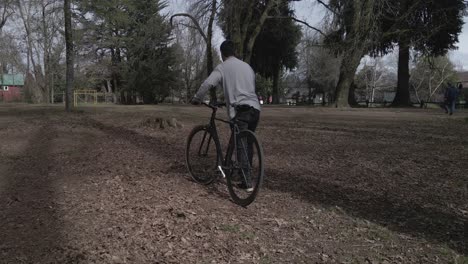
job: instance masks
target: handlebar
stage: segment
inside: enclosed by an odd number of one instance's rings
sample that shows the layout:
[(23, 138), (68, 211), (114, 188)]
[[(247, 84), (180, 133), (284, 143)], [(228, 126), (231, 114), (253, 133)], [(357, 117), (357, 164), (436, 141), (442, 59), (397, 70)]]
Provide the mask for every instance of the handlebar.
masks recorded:
[(226, 105), (226, 103), (222, 102), (224, 103), (211, 103), (211, 102), (208, 104), (204, 102), (202, 102), (202, 104), (212, 109), (216, 109), (221, 107), (225, 107)]

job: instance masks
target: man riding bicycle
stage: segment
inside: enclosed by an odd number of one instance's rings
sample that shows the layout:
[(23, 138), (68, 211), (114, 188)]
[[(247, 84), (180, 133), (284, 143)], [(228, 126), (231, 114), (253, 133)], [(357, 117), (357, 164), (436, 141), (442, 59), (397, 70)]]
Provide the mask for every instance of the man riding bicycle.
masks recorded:
[[(259, 122), (260, 110), (260, 104), (257, 96), (255, 92), (255, 74), (250, 65), (236, 58), (234, 50), (234, 42), (227, 40), (222, 43), (220, 47), (223, 63), (219, 64), (210, 75), (203, 83), (191, 101), (192, 104), (197, 105), (201, 103), (204, 97), (209, 90), (214, 87), (222, 87), (224, 92), (229, 118), (236, 121), (240, 131), (247, 130), (254, 132)], [(251, 147), (249, 143), (249, 158), (241, 154), (238, 158), (241, 162), (244, 173), (248, 179), (250, 177), (248, 169), (248, 159), (251, 159)], [(240, 186), (248, 190), (252, 190), (249, 180), (246, 182), (243, 180)]]

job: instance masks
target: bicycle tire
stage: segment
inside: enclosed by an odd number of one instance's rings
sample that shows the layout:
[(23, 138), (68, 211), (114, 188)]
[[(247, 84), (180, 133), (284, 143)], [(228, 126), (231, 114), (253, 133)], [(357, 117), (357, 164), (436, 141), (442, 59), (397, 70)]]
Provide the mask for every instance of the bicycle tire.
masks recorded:
[(240, 168), (235, 168), (236, 164), (232, 161), (239, 150), (238, 148), (234, 149), (228, 158), (228, 167), (231, 168), (227, 176), (227, 183), (229, 192), (232, 199), (235, 203), (244, 207), (250, 205), (256, 198), (263, 183), (264, 174), (263, 159), (264, 159), (262, 146), (253, 132), (249, 130), (246, 130), (239, 133), (238, 138), (238, 145), (242, 144), (239, 148), (247, 154), (247, 146), (243, 143), (244, 139), (252, 144), (252, 159), (248, 154), (249, 157), (250, 183), (253, 189), (250, 193), (237, 186), (238, 182), (235, 181), (236, 173), (241, 174), (245, 177), (244, 169)]
[(193, 180), (201, 184), (207, 185), (211, 183), (215, 180), (217, 175), (216, 172), (219, 160), (218, 158), (219, 142), (215, 141), (208, 127), (209, 126), (201, 125), (193, 128), (188, 137), (186, 148), (186, 161), (187, 167)]

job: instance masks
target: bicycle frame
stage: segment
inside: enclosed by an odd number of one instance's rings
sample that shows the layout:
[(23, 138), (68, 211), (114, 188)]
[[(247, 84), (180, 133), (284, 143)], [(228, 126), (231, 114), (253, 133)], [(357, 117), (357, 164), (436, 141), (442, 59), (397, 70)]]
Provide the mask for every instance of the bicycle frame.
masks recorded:
[[(217, 150), (217, 158), (218, 156), (217, 167), (221, 173), (224, 178), (226, 177), (224, 169), (230, 169), (226, 167), (228, 160), (232, 154), (231, 152), (237, 147), (237, 140), (235, 134), (239, 133), (239, 129), (236, 123), (231, 121), (227, 121), (216, 117), (216, 114), (219, 107), (204, 103), (202, 104), (212, 109), (212, 113), (208, 127), (210, 134), (213, 138), (214, 142), (218, 145)], [(223, 153), (220, 142), (216, 124), (216, 120), (223, 123), (229, 124), (231, 133), (228, 145), (226, 151), (225, 156)], [(199, 154), (201, 151), (201, 147), (206, 138), (206, 132), (200, 145)], [(207, 144), (206, 148), (209, 149), (209, 144)], [(210, 142), (210, 138), (208, 138), (208, 143)], [(235, 158), (237, 163), (237, 155)], [(224, 160), (222, 157), (224, 156)]]
[[(209, 104), (203, 103), (204, 106), (209, 107), (212, 111), (208, 124), (195, 126), (189, 134), (186, 147), (186, 160), (189, 171), (194, 181), (204, 185), (210, 184), (217, 180), (222, 184), (225, 183), (233, 201), (237, 204), (245, 207), (252, 203), (255, 199), (258, 193), (264, 178), (263, 157), (263, 151), (261, 145), (254, 132), (248, 129), (251, 120), (250, 116), (251, 112), (247, 113), (244, 109), (235, 109), (241, 111), (236, 114), (235, 119), (227, 119), (217, 118), (216, 113), (222, 104)], [(218, 122), (228, 124), (230, 129), (230, 135), (225, 135), (225, 129), (218, 131)], [(224, 141), (225, 136), (229, 136), (227, 144)], [(221, 136), (223, 139), (223, 146), (221, 146)], [(220, 179), (221, 176), (226, 179)], [(243, 128), (245, 124), (246, 129)]]

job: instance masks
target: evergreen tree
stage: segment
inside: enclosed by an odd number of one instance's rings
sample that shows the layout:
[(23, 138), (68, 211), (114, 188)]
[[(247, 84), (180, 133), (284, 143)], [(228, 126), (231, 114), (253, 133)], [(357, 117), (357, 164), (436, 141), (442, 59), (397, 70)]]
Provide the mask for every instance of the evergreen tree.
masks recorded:
[(381, 41), (373, 52), (379, 54), (384, 54), (390, 51), (395, 47), (395, 42), (398, 46), (399, 57), (398, 66), (398, 82), (396, 94), (393, 105), (398, 106), (408, 106), (412, 105), (410, 98), (409, 83), (410, 78), (409, 71), (410, 49), (412, 48), (417, 52), (427, 56), (441, 56), (446, 54), (448, 50), (455, 49), (458, 38), (463, 26), (463, 12), (465, 5), (463, 0), (396, 0), (383, 11), (385, 12), (381, 24), (383, 35)]
[(130, 30), (127, 36), (129, 40), (127, 44), (128, 56), (128, 67), (126, 71), (127, 82), (126, 86), (127, 90), (139, 92), (143, 97), (144, 103), (156, 103), (168, 96), (172, 85), (173, 87), (178, 79), (175, 64), (176, 60), (175, 51), (176, 47), (170, 47), (170, 28), (168, 24), (159, 12), (165, 7), (160, 1), (150, 0), (134, 0), (132, 7), (129, 11), (130, 23)]
[(110, 68), (113, 90), (127, 96), (122, 97), (124, 103), (135, 103), (135, 91), (142, 96), (145, 103), (155, 103), (161, 101), (170, 94), (170, 90), (176, 85), (178, 67), (175, 67), (176, 59), (176, 48), (171, 46), (170, 29), (167, 18), (161, 15), (161, 10), (167, 6), (163, 1), (155, 0), (125, 0), (93, 1), (87, 0), (79, 3), (85, 33), (83, 33), (84, 42), (92, 52), (96, 53), (97, 60), (110, 57), (111, 63)]
[[(253, 69), (264, 77), (273, 79), (273, 84), (272, 89), (273, 103), (279, 103), (280, 96), (279, 91), (279, 84), (280, 74), (283, 69), (292, 69), (296, 67), (298, 63), (298, 55), (296, 49), (302, 36), (301, 29), (292, 19), (275, 19), (273, 15), (272, 18), (267, 20), (256, 40), (253, 50), (251, 62)], [(290, 17), (294, 16), (294, 12), (290, 7), (288, 1), (283, 1), (278, 9), (274, 11), (277, 17)]]

